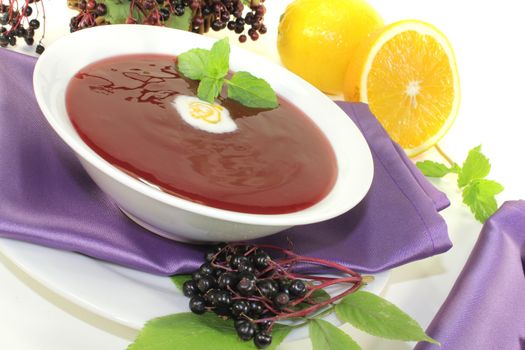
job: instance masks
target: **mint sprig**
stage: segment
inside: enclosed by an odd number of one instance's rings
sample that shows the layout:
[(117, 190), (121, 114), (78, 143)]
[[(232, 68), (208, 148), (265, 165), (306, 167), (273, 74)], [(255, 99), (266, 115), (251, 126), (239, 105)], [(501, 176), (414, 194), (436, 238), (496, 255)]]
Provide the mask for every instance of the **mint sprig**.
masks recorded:
[(234, 73), (231, 79), (226, 79), (229, 69), (229, 65), (230, 47), (228, 37), (218, 41), (212, 46), (211, 50), (199, 49), (193, 49), (179, 55), (177, 62), (177, 69), (181, 74), (190, 79), (200, 81), (197, 92), (197, 97), (212, 104), (219, 95), (225, 83), (227, 84), (227, 93), (228, 97), (248, 107), (268, 109), (276, 108), (278, 104), (276, 93), (272, 88), (265, 80), (258, 78), (247, 72), (241, 71)]
[(496, 181), (486, 179), (491, 169), (490, 161), (481, 151), (481, 145), (469, 150), (469, 154), (461, 167), (455, 163), (448, 167), (444, 164), (427, 160), (422, 162), (417, 162), (416, 165), (422, 172), (425, 176), (440, 178), (450, 173), (454, 173), (458, 175), (457, 183), (462, 192), (463, 203), (467, 205), (477, 220), (483, 223), (497, 210), (498, 206), (495, 196), (503, 191), (504, 187)]

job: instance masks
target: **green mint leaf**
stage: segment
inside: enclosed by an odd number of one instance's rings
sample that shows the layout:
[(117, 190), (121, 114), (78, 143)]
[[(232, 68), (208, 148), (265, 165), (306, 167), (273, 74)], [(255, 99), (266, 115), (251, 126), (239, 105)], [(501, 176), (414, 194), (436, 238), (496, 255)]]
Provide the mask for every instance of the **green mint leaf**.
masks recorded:
[(464, 203), (468, 206), (477, 220), (483, 223), (497, 210), (498, 206), (495, 197), (498, 194), (503, 191), (504, 187), (496, 181), (484, 179), (477, 179), (469, 183), (464, 189), (462, 194)]
[(309, 322), (309, 332), (313, 350), (331, 350), (335, 349), (354, 350), (360, 350), (361, 348), (350, 336), (329, 322), (319, 319), (314, 319)]
[(201, 99), (210, 103), (214, 103), (215, 98), (217, 98), (221, 91), (225, 79), (217, 79), (205, 77), (200, 81), (197, 91), (197, 96)]
[(439, 178), (444, 176), (452, 172), (453, 172), (452, 169), (441, 163), (434, 162), (429, 160), (428, 160), (421, 162), (417, 162), (416, 165), (418, 168), (423, 174), (424, 175), (428, 177), (437, 177)]
[(470, 181), (483, 178), (487, 176), (490, 171), (491, 167), (489, 161), (487, 157), (481, 153), (481, 146), (479, 146), (469, 151), (467, 158), (463, 164), (462, 169), (459, 175), (458, 180), (458, 185), (460, 188), (466, 186)]
[[(253, 342), (243, 341), (239, 339), (231, 320), (224, 320), (212, 313), (206, 313), (202, 315), (198, 315), (191, 313), (181, 313), (149, 320), (139, 334), (134, 342), (128, 346), (127, 350), (169, 350), (178, 349), (207, 350), (211, 349), (216, 350), (256, 350)], [(292, 328), (284, 325), (276, 324), (273, 329), (272, 334), (272, 345), (266, 349), (274, 350), (283, 341)]]
[(168, 18), (169, 19), (163, 23), (166, 27), (178, 29), (188, 31), (191, 29), (192, 13), (188, 8), (186, 8), (184, 14), (181, 16), (172, 15)]
[(268, 83), (264, 80), (256, 77), (247, 72), (243, 72), (241, 71), (234, 74), (231, 80), (227, 81), (228, 85), (228, 97), (237, 101), (246, 106), (253, 108), (275, 108), (278, 106), (277, 97), (274, 91)]
[(440, 343), (428, 336), (415, 320), (401, 310), (396, 306), (384, 299), (374, 294), (363, 291), (358, 291), (343, 298), (341, 302), (335, 306), (336, 314), (341, 320), (349, 323), (353, 326), (372, 335), (385, 338), (406, 341), (425, 341), (436, 344)]
[(205, 76), (205, 71), (210, 55), (210, 51), (208, 50), (196, 48), (197, 49), (192, 49), (181, 54), (177, 58), (177, 67), (178, 71), (186, 77), (193, 80), (202, 80)]
[(175, 275), (170, 277), (171, 281), (173, 282), (178, 289), (182, 291), (183, 284), (187, 281), (192, 279), (191, 275), (188, 275), (185, 274), (181, 275)]
[(212, 47), (210, 51), (209, 58), (206, 66), (205, 75), (210, 78), (221, 79), (225, 77), (228, 73), (229, 67), (230, 45), (227, 37), (223, 39), (216, 41)]

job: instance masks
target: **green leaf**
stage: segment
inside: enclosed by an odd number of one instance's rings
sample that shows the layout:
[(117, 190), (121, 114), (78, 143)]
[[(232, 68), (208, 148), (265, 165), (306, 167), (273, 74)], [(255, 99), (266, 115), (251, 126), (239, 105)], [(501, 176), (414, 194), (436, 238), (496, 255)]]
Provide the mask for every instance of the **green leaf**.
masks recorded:
[(234, 74), (231, 80), (227, 81), (228, 85), (228, 97), (233, 99), (248, 107), (257, 108), (275, 108), (278, 106), (277, 97), (274, 90), (271, 87), (265, 80), (258, 78), (247, 72), (243, 72), (241, 71)]
[(496, 181), (484, 179), (477, 179), (468, 184), (464, 189), (462, 194), (464, 203), (469, 207), (477, 220), (483, 223), (497, 210), (498, 206), (495, 197), (498, 194), (503, 191), (504, 187)]
[(188, 7), (184, 9), (186, 10), (182, 16), (177, 16), (172, 14), (164, 24), (166, 27), (189, 31), (190, 29), (192, 18), (192, 12)]
[(225, 79), (217, 79), (205, 77), (200, 81), (197, 91), (197, 96), (201, 99), (210, 103), (214, 103), (215, 98), (219, 95), (223, 85)]
[(314, 350), (360, 350), (361, 348), (350, 336), (329, 322), (319, 319), (314, 319), (309, 322), (309, 332), (313, 349)]
[(452, 172), (453, 172), (452, 169), (441, 163), (434, 162), (429, 160), (428, 160), (421, 162), (417, 162), (416, 165), (418, 168), (423, 174), (424, 175), (428, 177), (437, 177), (439, 178), (444, 176)]
[(183, 284), (187, 281), (192, 279), (191, 275), (188, 275), (185, 274), (181, 275), (174, 275), (170, 277), (170, 278), (175, 285), (179, 290), (182, 290)]
[(185, 52), (179, 55), (177, 59), (177, 69), (186, 77), (193, 80), (200, 80), (204, 78), (206, 66), (209, 59), (210, 51), (208, 50), (196, 48)]
[(221, 79), (225, 77), (228, 73), (229, 67), (230, 45), (227, 37), (224, 38), (215, 42), (210, 51), (208, 62), (207, 62), (205, 75), (210, 78)]
[[(180, 349), (203, 350), (235, 350), (256, 349), (252, 341), (240, 341), (234, 328), (233, 321), (229, 320), (224, 320), (212, 313), (206, 313), (202, 315), (198, 315), (191, 313), (181, 313), (150, 320), (141, 331), (134, 342), (128, 346), (127, 350), (167, 350)], [(284, 339), (290, 331), (292, 327), (276, 324), (273, 329), (272, 336), (272, 345), (266, 349), (275, 349)]]
[(384, 299), (371, 293), (363, 291), (359, 291), (345, 297), (335, 308), (337, 316), (343, 321), (347, 322), (359, 329), (375, 336), (406, 341), (425, 341), (436, 344), (440, 343), (428, 336), (415, 320), (391, 303)]
[(481, 146), (479, 146), (469, 151), (467, 158), (463, 164), (462, 169), (459, 175), (458, 180), (458, 186), (463, 187), (467, 185), (470, 181), (483, 178), (487, 176), (490, 171), (491, 167), (489, 161), (487, 157), (481, 153)]

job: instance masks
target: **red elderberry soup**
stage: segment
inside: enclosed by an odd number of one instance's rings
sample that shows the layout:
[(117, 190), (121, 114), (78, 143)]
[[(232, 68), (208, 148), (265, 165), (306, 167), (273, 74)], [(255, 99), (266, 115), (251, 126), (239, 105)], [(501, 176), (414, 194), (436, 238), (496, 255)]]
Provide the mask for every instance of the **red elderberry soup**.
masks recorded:
[(285, 99), (279, 98), (279, 107), (272, 110), (250, 109), (221, 96), (216, 106), (199, 100), (195, 96), (198, 82), (190, 81), (176, 73), (173, 56), (142, 54), (114, 57), (96, 62), (82, 69), (70, 81), (66, 94), (66, 108), (73, 125), (84, 142), (108, 162), (135, 178), (164, 192), (209, 206), (240, 212), (263, 214), (282, 214), (304, 209), (322, 200), (331, 189), (337, 177), (337, 166), (334, 152), (325, 136), (311, 120)]

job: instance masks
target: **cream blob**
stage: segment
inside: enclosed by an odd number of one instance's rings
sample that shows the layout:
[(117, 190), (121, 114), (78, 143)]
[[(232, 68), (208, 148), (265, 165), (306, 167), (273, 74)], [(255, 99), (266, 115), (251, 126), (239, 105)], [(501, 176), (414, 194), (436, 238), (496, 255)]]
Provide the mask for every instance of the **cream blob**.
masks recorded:
[(182, 95), (178, 95), (172, 103), (184, 121), (198, 129), (212, 133), (227, 133), (237, 130), (237, 125), (230, 116), (230, 114), (228, 110), (222, 106), (215, 104), (211, 104), (193, 96)]

